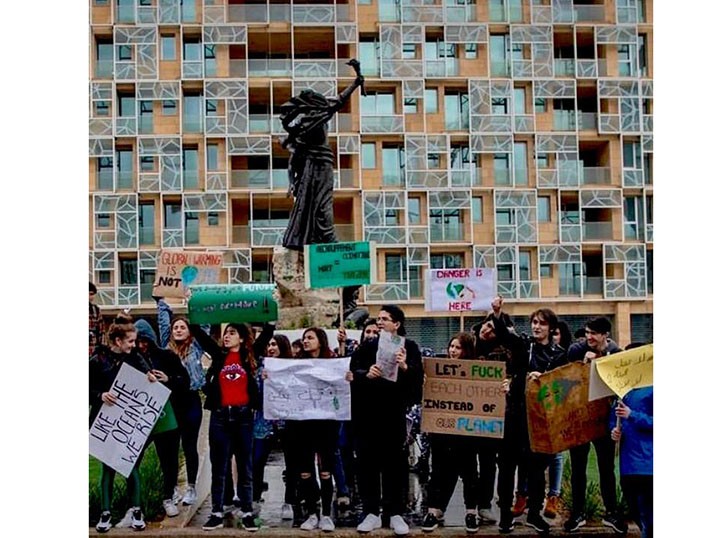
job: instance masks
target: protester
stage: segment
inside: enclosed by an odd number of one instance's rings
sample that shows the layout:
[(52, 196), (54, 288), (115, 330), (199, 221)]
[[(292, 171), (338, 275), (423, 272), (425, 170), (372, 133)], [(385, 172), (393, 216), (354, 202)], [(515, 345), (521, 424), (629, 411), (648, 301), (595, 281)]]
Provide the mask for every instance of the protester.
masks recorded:
[(292, 355), (292, 356), (296, 358), (300, 357), (301, 354), (303, 350), (303, 344), (301, 339), (296, 339), (291, 343)]
[[(162, 298), (157, 298), (157, 314), (160, 342), (161, 347), (173, 351), (180, 359), (189, 376), (190, 382), (189, 389), (182, 400), (174, 410), (179, 429), (186, 467), (187, 487), (180, 501), (185, 505), (193, 505), (197, 500), (196, 485), (199, 464), (198, 447), (198, 439), (203, 413), (200, 392), (205, 383), (205, 373), (201, 361), (204, 351), (200, 344), (192, 335), (189, 329), (189, 320), (183, 316), (173, 316), (171, 308)], [(208, 333), (209, 327), (204, 326), (203, 331)], [(178, 491), (176, 497), (180, 497)]]
[(211, 530), (223, 527), (223, 503), (226, 491), (227, 473), (231, 474), (230, 460), (233, 453), (236, 458), (242, 517), (241, 521), (245, 530), (254, 531), (259, 529), (252, 511), (252, 453), (253, 413), (260, 405), (256, 380), (257, 366), (254, 350), (254, 341), (251, 328), (244, 323), (228, 323), (224, 331), (221, 347), (197, 325), (190, 325), (191, 334), (198, 340), (200, 345), (213, 359), (207, 372), (204, 390), (206, 394), (205, 408), (211, 411), (209, 430), (209, 447), (211, 467), (211, 493), (212, 513), (202, 529)]
[[(606, 512), (602, 524), (624, 535), (627, 531), (627, 526), (617, 511), (616, 484), (614, 469), (615, 457), (615, 443), (606, 427), (605, 435), (592, 441), (597, 457), (601, 493)], [(580, 340), (571, 345), (568, 351), (568, 359), (572, 362), (580, 362), (589, 363), (594, 360), (622, 350), (610, 339), (611, 323), (606, 317), (594, 317), (587, 322), (585, 328), (585, 340)], [(587, 466), (591, 442), (570, 449), (572, 502), (571, 515), (564, 525), (565, 531), (574, 532), (586, 524), (586, 517), (584, 513), (587, 482)]]
[(89, 321), (90, 357), (93, 354), (95, 346), (104, 343), (104, 321), (99, 307), (94, 302), (97, 292), (96, 286), (91, 282), (89, 282)]
[[(428, 496), (427, 500), (428, 510), (421, 527), (424, 532), (431, 532), (439, 526), (455, 488), (459, 475), (463, 483), (463, 495), (465, 507), (465, 528), (468, 533), (478, 532), (478, 474), (477, 461), (478, 447), (476, 438), (457, 435), (435, 434), (429, 434), (432, 450), (432, 467), (427, 489)], [(455, 360), (475, 360), (475, 339), (470, 333), (459, 332), (451, 338), (448, 348), (448, 358)], [(495, 458), (492, 463), (495, 467)]]
[(618, 403), (610, 423), (612, 440), (619, 443), (620, 453), (620, 479), (623, 493), (627, 501), (632, 518), (640, 526), (642, 538), (652, 538), (654, 533), (653, 526), (653, 386), (631, 389)]
[[(180, 359), (173, 351), (160, 349), (157, 344), (157, 337), (155, 331), (145, 319), (139, 319), (134, 323), (137, 332), (136, 346), (151, 368), (150, 372), (164, 385), (171, 390), (169, 402), (176, 419), (177, 410), (183, 410), (187, 405), (190, 383), (190, 378), (187, 370), (183, 367)], [(168, 517), (173, 517), (179, 514), (176, 504), (180, 498), (177, 492), (177, 484), (179, 465), (179, 453), (180, 433), (178, 428), (151, 435), (147, 443), (154, 442), (163, 477), (163, 508)]]
[[(351, 357), (351, 370), (355, 376), (352, 385), (352, 414), (358, 445), (358, 476), (364, 516), (357, 528), (358, 532), (369, 532), (381, 528), (380, 507), (383, 502), (383, 514), (389, 517), (389, 524), (396, 535), (407, 535), (410, 529), (402, 517), (401, 486), (408, 478), (401, 475), (404, 468), (407, 476), (407, 465), (403, 465), (401, 461), (406, 434), (405, 416), (409, 406), (420, 402), (423, 376), (422, 361), (418, 344), (407, 338), (404, 345), (394, 356), (398, 369), (396, 381), (391, 381), (383, 378), (381, 369), (376, 363), (380, 338), (364, 341)], [(393, 336), (405, 336), (405, 313), (396, 305), (386, 305), (381, 308), (377, 322), (379, 330)]]
[[(118, 315), (110, 326), (108, 332), (109, 346), (99, 344), (89, 362), (89, 385), (90, 427), (104, 404), (111, 406), (118, 402), (117, 396), (109, 391), (123, 363), (127, 364), (146, 374), (149, 382), (156, 382), (157, 378), (151, 371), (150, 367), (141, 355), (132, 352), (135, 346), (137, 333), (131, 318), (125, 315)], [(113, 487), (116, 470), (102, 462), (100, 481), (100, 502), (101, 512), (100, 519), (96, 526), (96, 530), (101, 533), (109, 531), (111, 527), (111, 511)], [(126, 480), (131, 506), (127, 512), (132, 528), (136, 530), (144, 530), (146, 526), (140, 504), (140, 481), (139, 468), (141, 460), (141, 454)]]

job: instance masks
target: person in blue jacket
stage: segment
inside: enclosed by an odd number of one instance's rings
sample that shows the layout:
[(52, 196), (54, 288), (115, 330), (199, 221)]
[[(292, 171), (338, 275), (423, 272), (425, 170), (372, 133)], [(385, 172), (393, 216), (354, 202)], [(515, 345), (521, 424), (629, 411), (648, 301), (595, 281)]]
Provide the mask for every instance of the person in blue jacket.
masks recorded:
[[(632, 389), (618, 402), (614, 414), (611, 414), (611, 436), (614, 441), (619, 442), (620, 454), (620, 483), (632, 516), (641, 529), (641, 538), (651, 538), (653, 534), (653, 386)], [(619, 418), (620, 424), (616, 424)]]

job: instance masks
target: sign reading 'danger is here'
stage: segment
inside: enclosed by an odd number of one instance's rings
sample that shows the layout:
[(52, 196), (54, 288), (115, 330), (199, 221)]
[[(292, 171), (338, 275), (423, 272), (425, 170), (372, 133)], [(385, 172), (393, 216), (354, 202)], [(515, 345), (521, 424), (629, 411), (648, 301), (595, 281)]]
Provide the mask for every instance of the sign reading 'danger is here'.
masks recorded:
[(375, 268), (375, 244), (366, 241), (348, 242), (304, 245), (305, 285), (307, 289), (335, 287), (344, 287), (367, 284), (376, 280), (374, 272)]
[(490, 310), (492, 300), (497, 295), (494, 268), (456, 268), (454, 269), (439, 269), (429, 270), (426, 282), (426, 311), (454, 312)]
[(161, 250), (158, 261), (156, 276), (152, 293), (156, 296), (185, 298), (187, 289), (190, 285), (211, 284), (218, 284), (223, 260), (222, 254), (214, 252), (178, 251)]
[(504, 434), (505, 396), (501, 390), (501, 383), (506, 376), (505, 363), (498, 361), (439, 359), (432, 358), (424, 358), (424, 372), (426, 376), (423, 389), (421, 428), (423, 432), (480, 437), (502, 438)]
[(159, 382), (150, 382), (145, 374), (126, 364), (122, 365), (109, 391), (117, 397), (117, 402), (113, 405), (103, 404), (89, 431), (89, 453), (96, 458), (114, 469), (126, 478), (131, 472), (148, 438), (161, 414), (171, 391)]

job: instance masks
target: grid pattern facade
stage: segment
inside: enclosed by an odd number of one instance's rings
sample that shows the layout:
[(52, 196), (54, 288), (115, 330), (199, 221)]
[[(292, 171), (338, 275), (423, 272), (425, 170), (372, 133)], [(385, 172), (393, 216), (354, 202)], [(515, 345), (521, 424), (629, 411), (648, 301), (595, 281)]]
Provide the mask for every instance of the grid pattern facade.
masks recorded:
[(355, 94), (330, 125), (330, 142), (335, 155), (334, 197), (336, 229), (341, 240), (373, 240), (378, 245), (378, 282), (364, 288), (361, 300), (368, 305), (392, 302), (407, 305), (410, 316), (422, 315), (424, 275), (429, 268), (483, 266), (497, 268), (500, 294), (520, 304), (562, 302), (585, 314), (599, 302), (603, 313), (627, 301), (631, 313), (650, 314), (652, 290), (652, 0), (363, 0), (294, 2), (215, 0), (90, 0), (89, 174), (90, 182), (90, 279), (98, 285), (99, 304), (111, 307), (149, 307), (158, 254), (162, 248), (210, 249), (223, 252), (225, 282), (269, 281), (272, 247), (280, 244), (291, 206), (287, 193), (287, 153), (279, 144), (278, 106), (306, 87), (334, 96), (351, 82), (354, 71), (345, 63), (354, 56), (361, 61), (368, 95)]

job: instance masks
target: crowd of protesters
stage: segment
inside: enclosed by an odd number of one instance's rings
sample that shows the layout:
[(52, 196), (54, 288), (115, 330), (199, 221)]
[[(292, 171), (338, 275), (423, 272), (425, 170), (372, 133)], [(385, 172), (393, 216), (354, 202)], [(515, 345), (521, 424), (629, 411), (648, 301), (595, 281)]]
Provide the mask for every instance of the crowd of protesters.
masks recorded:
[[(211, 464), (211, 514), (202, 529), (209, 531), (223, 527), (228, 510), (238, 514), (245, 531), (258, 531), (266, 462), (279, 439), (285, 462), (282, 519), (292, 520), (302, 530), (334, 531), (339, 515), (349, 509), (360, 511), (356, 531), (366, 534), (387, 525), (398, 536), (410, 533), (405, 517), (408, 486), (407, 415), (420, 404), (424, 377), (420, 344), (406, 337), (405, 314), (397, 305), (383, 305), (375, 318), (364, 321), (359, 342), (347, 339), (344, 328), (338, 330), (339, 347), (332, 351), (325, 331), (317, 327), (305, 328), (301, 339), (291, 342), (266, 322), (257, 335), (247, 323), (226, 323), (219, 343), (210, 336), (208, 327), (191, 324), (187, 318), (174, 314), (163, 298), (157, 298), (159, 338), (148, 321), (120, 315), (105, 329), (100, 311), (93, 303), (97, 289), (90, 282), (90, 425), (102, 405), (117, 403), (109, 388), (124, 362), (146, 374), (149, 381), (162, 383), (172, 390), (170, 400), (179, 427), (151, 436), (147, 444), (155, 444), (163, 476), (163, 509), (168, 517), (177, 516), (179, 506), (197, 503), (198, 444), (203, 408), (209, 411), (209, 456)], [(524, 523), (541, 534), (548, 534), (558, 511), (563, 464), (570, 460), (572, 504), (563, 524), (566, 532), (578, 532), (586, 523), (587, 466), (591, 443), (596, 451), (604, 513), (601, 523), (619, 534), (627, 533), (627, 523), (618, 506), (615, 467), (616, 444), (619, 448), (619, 481), (629, 508), (628, 516), (640, 527), (643, 537), (652, 536), (652, 387), (635, 389), (615, 403), (604, 436), (554, 456), (530, 450), (525, 388), (545, 373), (575, 361), (588, 362), (621, 350), (610, 337), (611, 323), (606, 317), (591, 318), (573, 337), (570, 327), (549, 308), (541, 308), (529, 315), (530, 335), (518, 334), (500, 296), (492, 302), (492, 311), (469, 331), (455, 334), (447, 343), (448, 358), (460, 360), (486, 359), (506, 362), (506, 375), (500, 387), (507, 401), (503, 439), (430, 433), (422, 441), (431, 448), (422, 531), (429, 534), (440, 526), (459, 477), (462, 481), (466, 533), (476, 533), (480, 526), (497, 524), (500, 533), (512, 533), (517, 518), (527, 511)], [(350, 357), (346, 378), (351, 388), (351, 420), (267, 421), (263, 415), (264, 357), (330, 360), (337, 357)], [(385, 379), (376, 360), (381, 332), (406, 338), (395, 356), (397, 371), (396, 382)], [(131, 504), (121, 524), (142, 531), (146, 526), (139, 500), (140, 482), (137, 463), (126, 481)], [(103, 463), (100, 480), (101, 515), (95, 529), (106, 533), (113, 525), (110, 511), (115, 471)], [(180, 442), (185, 457), (187, 483), (183, 492), (177, 487)], [(497, 490), (497, 518), (492, 501)]]

